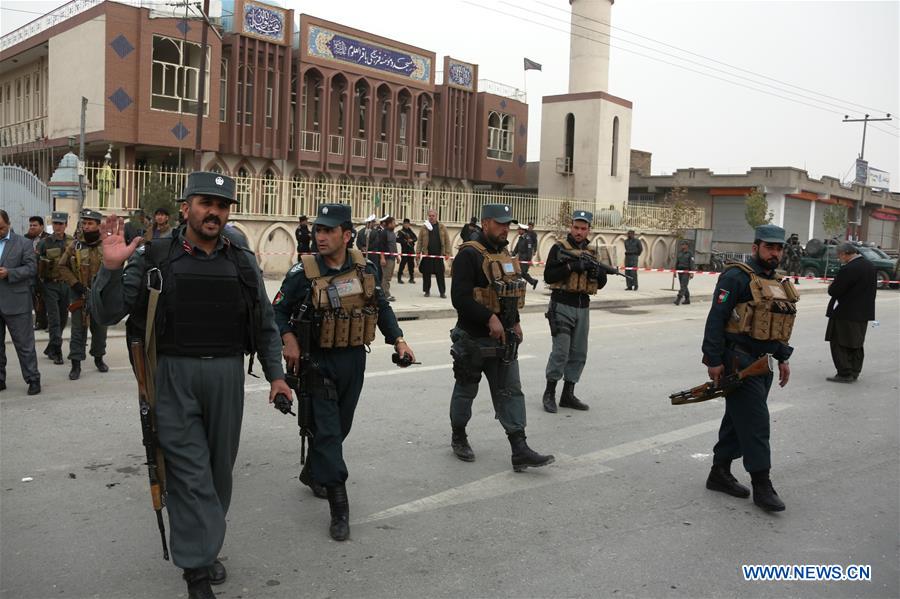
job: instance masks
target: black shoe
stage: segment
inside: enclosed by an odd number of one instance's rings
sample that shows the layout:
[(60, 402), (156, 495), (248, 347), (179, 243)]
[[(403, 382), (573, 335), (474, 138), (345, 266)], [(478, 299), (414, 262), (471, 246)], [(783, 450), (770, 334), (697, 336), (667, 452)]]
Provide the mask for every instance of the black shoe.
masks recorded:
[(770, 479), (766, 478), (764, 481), (752, 481), (753, 493), (753, 500), (754, 504), (766, 511), (775, 512), (785, 511), (785, 504), (780, 499), (774, 489)]
[(411, 278), (409, 282), (412, 284), (415, 284), (415, 279), (413, 278)]
[(532, 286), (533, 290), (536, 289), (538, 282), (539, 281), (535, 280), (532, 282)]
[(424, 291), (424, 297), (430, 297), (430, 292), (426, 291), (425, 293)]
[(398, 279), (398, 284), (404, 284), (404, 281), (400, 279)]
[(574, 394), (574, 388), (575, 384), (567, 381), (564, 384), (563, 390), (560, 398), (559, 405), (561, 407), (585, 411), (589, 410), (589, 406), (577, 398)]
[(99, 372), (105, 373), (109, 371), (108, 365), (104, 362), (102, 357), (95, 357), (94, 362), (96, 367)]
[(314, 496), (321, 499), (327, 499), (327, 491), (325, 486), (312, 479), (308, 460), (300, 472), (299, 478), (300, 482), (310, 488)]
[(64, 361), (61, 353), (57, 353), (51, 356), (52, 361), (56, 365), (60, 365), (64, 364)]
[(38, 395), (41, 391), (41, 386), (39, 381), (33, 381), (28, 384), (27, 395)]
[(183, 579), (187, 582), (188, 592), (188, 599), (215, 599), (215, 595), (210, 587), (209, 568), (205, 568), (184, 569)]
[(350, 534), (349, 521), (349, 501), (344, 483), (337, 485), (328, 487), (327, 492), (331, 515), (331, 519), (329, 531), (331, 538), (337, 541), (344, 541), (348, 539)]
[(677, 306), (680, 305), (682, 299), (680, 295), (678, 296), (677, 296), (673, 303)]
[(689, 299), (686, 299), (683, 303), (683, 305), (690, 305), (690, 303), (691, 303)]
[(508, 435), (512, 451), (511, 460), (514, 472), (523, 472), (529, 467), (540, 467), (552, 464), (555, 460), (554, 455), (543, 455), (539, 454), (530, 448), (527, 444), (524, 432), (519, 432)]
[(451, 441), (451, 448), (456, 457), (462, 461), (469, 462), (475, 461), (475, 455), (467, 439), (467, 435), (464, 428), (454, 428), (452, 432)]
[(211, 566), (208, 567), (208, 577), (210, 585), (219, 585), (225, 582), (227, 578), (227, 573), (226, 569), (220, 560), (216, 559)]
[(49, 358), (53, 358), (52, 357), (54, 353), (49, 346), (43, 351), (43, 354)]
[(730, 466), (713, 464), (710, 473), (706, 482), (706, 488), (715, 491), (722, 492), (735, 497), (746, 498), (750, 496), (750, 489), (739, 483), (735, 477), (730, 472)]
[(852, 376), (836, 375), (835, 376), (827, 377), (826, 380), (831, 382), (842, 383), (851, 383), (856, 380)]
[(4, 391), (7, 387), (5, 381), (0, 381), (0, 391)]
[(72, 360), (71, 362), (72, 366), (69, 375), (68, 375), (70, 380), (79, 380), (81, 372), (80, 361), (78, 360)]
[(442, 299), (446, 299), (446, 295), (445, 293), (441, 293), (440, 296)]
[(556, 397), (555, 396), (556, 386), (557, 382), (548, 380), (546, 386), (542, 399), (543, 407), (546, 412), (551, 413), (557, 413)]

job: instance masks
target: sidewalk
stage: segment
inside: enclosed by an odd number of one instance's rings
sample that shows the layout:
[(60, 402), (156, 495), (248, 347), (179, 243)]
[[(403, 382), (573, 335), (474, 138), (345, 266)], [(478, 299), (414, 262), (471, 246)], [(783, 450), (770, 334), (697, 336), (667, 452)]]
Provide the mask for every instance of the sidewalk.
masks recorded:
[[(639, 272), (639, 291), (626, 291), (624, 277), (611, 276), (606, 287), (592, 297), (591, 309), (616, 309), (661, 304), (673, 302), (677, 294), (678, 284), (670, 272), (643, 272)], [(391, 282), (391, 292), (397, 300), (391, 304), (400, 320), (451, 318), (457, 316), (450, 299), (450, 279), (446, 281), (447, 299), (440, 298), (435, 281), (432, 280), (431, 297), (424, 297), (421, 278), (417, 276), (415, 284), (398, 284), (396, 278)], [(697, 274), (690, 283), (691, 303), (710, 302), (718, 274)], [(551, 292), (544, 288), (543, 283), (539, 283), (536, 290), (528, 289), (523, 313), (545, 312)], [(828, 284), (817, 280), (801, 280), (798, 288), (802, 296), (814, 293), (826, 293)], [(282, 279), (266, 278), (265, 283), (268, 296), (272, 299), (280, 288)], [(124, 321), (109, 329), (108, 337), (124, 337), (125, 326)], [(37, 331), (35, 335), (37, 345), (42, 349), (48, 339), (47, 331)], [(531, 274), (541, 281), (542, 269), (533, 268)], [(68, 339), (71, 328), (67, 327), (63, 334), (64, 339)], [(7, 338), (7, 343), (11, 344), (11, 339)]]

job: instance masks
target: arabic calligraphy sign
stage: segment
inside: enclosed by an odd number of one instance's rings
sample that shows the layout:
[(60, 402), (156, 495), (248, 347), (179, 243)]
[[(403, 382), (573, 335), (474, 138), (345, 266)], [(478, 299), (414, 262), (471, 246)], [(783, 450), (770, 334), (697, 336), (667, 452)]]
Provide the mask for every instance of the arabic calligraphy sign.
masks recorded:
[(470, 64), (451, 59), (449, 59), (447, 69), (447, 83), (451, 86), (474, 92), (474, 66)]
[(246, 1), (243, 6), (243, 33), (279, 43), (284, 43), (286, 17), (285, 12), (269, 6)]
[(405, 51), (394, 49), (323, 28), (311, 24), (308, 28), (307, 49), (310, 56), (348, 63), (411, 79), (419, 82), (430, 83), (432, 74), (432, 59), (427, 57)]

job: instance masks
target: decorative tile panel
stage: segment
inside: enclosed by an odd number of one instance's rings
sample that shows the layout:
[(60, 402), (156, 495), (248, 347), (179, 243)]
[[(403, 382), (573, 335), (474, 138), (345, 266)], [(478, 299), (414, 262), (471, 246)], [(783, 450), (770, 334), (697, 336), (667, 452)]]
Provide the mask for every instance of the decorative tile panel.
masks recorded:
[(520, 169), (526, 165), (526, 158), (522, 155), (518, 155), (517, 162), (517, 163)]
[(504, 169), (502, 167), (498, 167), (495, 172), (497, 178), (503, 178), (503, 177), (505, 173)]
[(524, 124), (520, 124), (518, 128), (518, 134), (520, 137), (525, 136), (527, 132), (527, 128)]
[(284, 43), (285, 39), (286, 11), (267, 5), (254, 3), (248, 1), (243, 4), (242, 33), (277, 43)]
[(176, 126), (172, 128), (171, 132), (179, 141), (183, 140), (190, 132), (180, 121)]
[(505, 100), (507, 99), (501, 99), (500, 104), (500, 108), (505, 109), (507, 108), (508, 104), (509, 103)]
[(123, 111), (133, 103), (133, 99), (120, 87), (108, 98), (119, 112)]
[(121, 59), (123, 59), (134, 50), (134, 48), (127, 38), (121, 34), (109, 43), (110, 45), (119, 57)]
[(403, 77), (420, 82), (427, 83), (431, 82), (432, 62), (430, 58), (366, 41), (347, 35), (331, 31), (315, 25), (310, 25), (308, 29), (307, 48), (310, 56), (356, 65), (366, 68)]
[(186, 34), (192, 29), (186, 19), (182, 19), (176, 24), (176, 28), (184, 35), (188, 35)]
[(448, 62), (448, 71), (446, 81), (448, 85), (469, 91), (474, 91), (475, 78), (474, 75), (474, 65), (451, 59)]

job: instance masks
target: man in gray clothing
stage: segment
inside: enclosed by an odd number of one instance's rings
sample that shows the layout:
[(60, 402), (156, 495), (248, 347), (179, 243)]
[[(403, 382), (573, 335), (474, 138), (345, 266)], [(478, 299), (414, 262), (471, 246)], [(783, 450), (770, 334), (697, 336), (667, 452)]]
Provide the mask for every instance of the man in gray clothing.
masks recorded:
[(694, 269), (694, 256), (690, 249), (690, 243), (686, 240), (682, 240), (679, 245), (679, 250), (676, 256), (675, 268), (677, 272), (680, 288), (674, 303), (675, 305), (679, 305), (682, 301), (686, 305), (690, 305), (690, 294), (688, 286), (693, 275), (690, 271)]
[(627, 283), (626, 290), (638, 290), (638, 268), (639, 257), (643, 249), (640, 240), (636, 238), (634, 229), (627, 232), (627, 237), (624, 242), (625, 254), (626, 279)]
[[(257, 353), (270, 386), (269, 402), (279, 394), (290, 397), (281, 362), (281, 341), (259, 268), (251, 251), (231, 243), (222, 233), (235, 197), (234, 179), (216, 173), (194, 172), (188, 178), (181, 210), (186, 224), (173, 232), (172, 238), (156, 239), (138, 249), (140, 237), (124, 245), (124, 220), (111, 216), (102, 224), (103, 264), (92, 289), (93, 317), (111, 326), (128, 314), (127, 333), (130, 339), (145, 338), (147, 319), (152, 316), (157, 362), (155, 374), (156, 418), (159, 441), (165, 460), (171, 550), (174, 563), (183, 569), (190, 599), (214, 598), (210, 585), (224, 582), (226, 573), (217, 556), (223, 544), (232, 488), (232, 471), (238, 449), (244, 399), (244, 353)], [(149, 273), (149, 284), (161, 291), (155, 311), (147, 287)]]
[(8, 328), (18, 356), (23, 377), (28, 386), (28, 395), (40, 394), (40, 374), (38, 370), (32, 316), (32, 308), (31, 285), (37, 272), (37, 260), (32, 241), (12, 231), (8, 213), (0, 208), (0, 391), (6, 390), (6, 356), (5, 335)]

